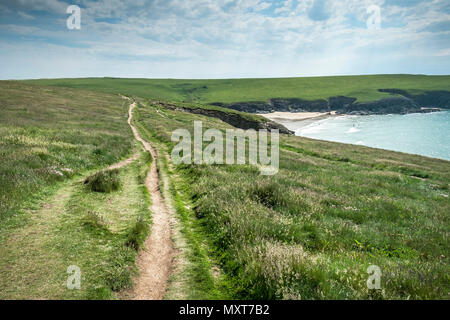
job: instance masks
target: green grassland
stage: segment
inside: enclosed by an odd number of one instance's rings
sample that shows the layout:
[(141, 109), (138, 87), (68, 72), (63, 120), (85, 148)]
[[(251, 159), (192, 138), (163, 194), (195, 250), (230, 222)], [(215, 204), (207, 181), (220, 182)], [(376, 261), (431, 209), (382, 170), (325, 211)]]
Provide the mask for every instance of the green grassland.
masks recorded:
[(265, 101), (271, 98), (299, 98), (307, 100), (322, 99), (340, 95), (357, 98), (361, 102), (377, 100), (389, 96), (389, 94), (378, 92), (377, 89), (388, 88), (402, 89), (416, 94), (429, 90), (443, 90), (450, 91), (450, 76), (400, 75), (368, 75), (362, 76), (303, 77), (299, 78), (255, 79), (198, 80), (152, 79), (87, 78), (83, 79), (45, 79), (28, 81), (28, 83), (94, 90), (111, 93), (119, 92), (146, 98), (190, 102), (209, 103), (218, 102), (227, 103), (251, 101)]
[(111, 164), (128, 155), (133, 147), (133, 136), (126, 121), (128, 105), (118, 96), (87, 91), (62, 88), (32, 86), (17, 82), (1, 81), (0, 86), (0, 153), (2, 161), (0, 168), (0, 220), (13, 214), (29, 195), (57, 182), (65, 180), (86, 170)]
[[(83, 183), (88, 176), (103, 177), (97, 173), (109, 165), (129, 156), (139, 148), (127, 123), (128, 104), (116, 95), (104, 94), (90, 91), (32, 86), (17, 82), (0, 82), (0, 150), (1, 154), (0, 177), (0, 299), (117, 299), (117, 292), (132, 285), (132, 278), (136, 271), (135, 262), (137, 251), (148, 233), (151, 219), (148, 209), (150, 198), (143, 182), (152, 158), (146, 153), (140, 153), (140, 157), (130, 165), (114, 171), (113, 178), (101, 181), (105, 192), (93, 192), (90, 184)], [(66, 285), (68, 277), (67, 268), (74, 265), (81, 269), (81, 290), (69, 290)], [(113, 188), (107, 188), (114, 181)]]
[[(448, 235), (450, 204), (449, 200), (450, 162), (394, 152), (288, 136), (281, 136), (280, 172), (272, 177), (261, 176), (258, 168), (247, 165), (187, 165), (175, 167), (177, 195), (187, 201), (180, 213), (196, 233), (205, 235), (203, 246), (209, 247), (210, 260), (219, 264), (225, 277), (216, 281), (218, 288), (226, 288), (225, 293), (234, 298), (273, 299), (387, 299), (448, 298), (449, 287), (448, 264)], [(162, 108), (151, 103), (139, 108), (140, 121), (148, 134), (171, 150), (173, 144), (170, 140), (171, 132), (177, 128), (192, 128), (193, 120), (202, 121), (204, 130), (212, 127), (224, 130), (229, 126), (216, 119)], [(377, 265), (382, 269), (382, 290), (367, 290), (367, 267)], [(202, 274), (199, 264), (198, 275)]]
[[(117, 93), (134, 95), (139, 103), (133, 122), (140, 132), (160, 153), (157, 163), (161, 178), (161, 190), (165, 198), (173, 201), (183, 244), (179, 244), (185, 260), (172, 276), (167, 296), (197, 299), (231, 298), (258, 299), (447, 299), (450, 291), (449, 262), (450, 162), (408, 154), (284, 135), (280, 136), (280, 171), (274, 176), (261, 176), (258, 168), (250, 165), (172, 165), (168, 158), (174, 145), (170, 138), (174, 129), (183, 128), (192, 131), (194, 120), (202, 121), (204, 130), (214, 128), (224, 131), (232, 126), (215, 118), (166, 108), (157, 104), (154, 99), (194, 102), (188, 108), (201, 108), (200, 102), (259, 101), (276, 96), (312, 99), (337, 95), (357, 95), (361, 99), (379, 99), (378, 87), (392, 87), (411, 90), (449, 90), (449, 77), (399, 76), (379, 76), (236, 80), (68, 79), (0, 82), (0, 214), (0, 298), (109, 299), (120, 298), (117, 292), (131, 286), (135, 267), (136, 249), (141, 246), (151, 220), (148, 212), (149, 198), (143, 185), (143, 178), (151, 160), (148, 154), (140, 152), (139, 159), (105, 178), (119, 188), (108, 193), (92, 191), (91, 184), (84, 184), (85, 178), (94, 174), (140, 150), (127, 123), (128, 102), (121, 99)], [(82, 272), (82, 290), (67, 290), (65, 284), (68, 265), (78, 265)], [(366, 285), (369, 265), (378, 265), (382, 271), (381, 290), (369, 290)]]

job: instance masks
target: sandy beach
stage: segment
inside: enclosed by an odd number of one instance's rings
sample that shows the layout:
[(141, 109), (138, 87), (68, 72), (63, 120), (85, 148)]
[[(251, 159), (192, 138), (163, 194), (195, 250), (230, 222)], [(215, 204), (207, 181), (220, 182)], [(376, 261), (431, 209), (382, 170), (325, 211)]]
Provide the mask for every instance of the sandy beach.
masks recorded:
[(327, 117), (336, 114), (335, 110), (330, 112), (299, 112), (295, 113), (289, 112), (276, 112), (264, 114), (259, 114), (259, 115), (267, 118), (274, 121), (283, 121), (281, 122), (290, 121), (299, 121), (313, 119), (318, 119)]
[(283, 125), (290, 130), (295, 131), (299, 129), (307, 126), (316, 121), (332, 116), (336, 116), (336, 111), (329, 112), (298, 112), (294, 113), (290, 112), (276, 112), (264, 114), (258, 114), (271, 120), (279, 123)]

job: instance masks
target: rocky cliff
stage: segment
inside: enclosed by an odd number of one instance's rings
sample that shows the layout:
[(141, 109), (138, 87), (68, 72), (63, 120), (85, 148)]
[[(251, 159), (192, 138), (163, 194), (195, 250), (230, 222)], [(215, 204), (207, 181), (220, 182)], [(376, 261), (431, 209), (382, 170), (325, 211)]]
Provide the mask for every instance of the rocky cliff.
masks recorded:
[(238, 113), (222, 111), (221, 110), (201, 108), (192, 107), (183, 105), (183, 106), (168, 103), (158, 102), (153, 102), (157, 105), (164, 108), (208, 116), (217, 118), (237, 128), (243, 129), (245, 130), (249, 129), (253, 129), (257, 130), (262, 129), (270, 130), (273, 129), (278, 129), (279, 133), (286, 134), (295, 134), (282, 125), (273, 121), (266, 119), (261, 117), (261, 121), (259, 121)]
[(327, 100), (323, 99), (315, 100), (307, 100), (292, 98), (276, 98), (270, 99), (266, 102), (259, 101), (253, 102), (244, 102), (228, 104), (218, 103), (212, 103), (215, 105), (249, 113), (268, 113), (277, 111), (286, 112), (328, 112), (333, 110), (340, 114), (396, 114), (419, 113), (439, 111), (439, 109), (450, 108), (450, 92), (446, 91), (430, 91), (416, 95), (410, 94), (404, 90), (394, 89), (379, 89), (380, 92), (387, 92), (394, 96), (370, 102), (356, 102), (357, 98), (342, 96), (331, 97)]

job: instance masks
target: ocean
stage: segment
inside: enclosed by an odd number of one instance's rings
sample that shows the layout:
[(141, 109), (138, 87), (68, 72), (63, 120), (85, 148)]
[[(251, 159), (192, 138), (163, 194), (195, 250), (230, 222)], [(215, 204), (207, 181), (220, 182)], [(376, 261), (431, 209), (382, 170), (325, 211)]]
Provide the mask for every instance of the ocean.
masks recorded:
[(293, 121), (285, 121), (281, 122), (289, 129), (295, 131), (295, 135), (318, 139), (360, 145), (421, 155), (450, 160), (450, 111), (445, 111), (433, 113), (398, 115), (384, 115), (352, 116), (348, 115), (334, 116), (319, 120)]

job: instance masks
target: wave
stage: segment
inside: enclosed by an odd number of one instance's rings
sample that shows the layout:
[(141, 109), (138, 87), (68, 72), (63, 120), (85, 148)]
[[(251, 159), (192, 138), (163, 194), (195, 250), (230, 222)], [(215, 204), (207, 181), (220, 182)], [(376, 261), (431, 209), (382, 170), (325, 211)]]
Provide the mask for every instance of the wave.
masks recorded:
[(346, 132), (349, 133), (355, 133), (360, 131), (361, 130), (353, 127), (351, 128)]

